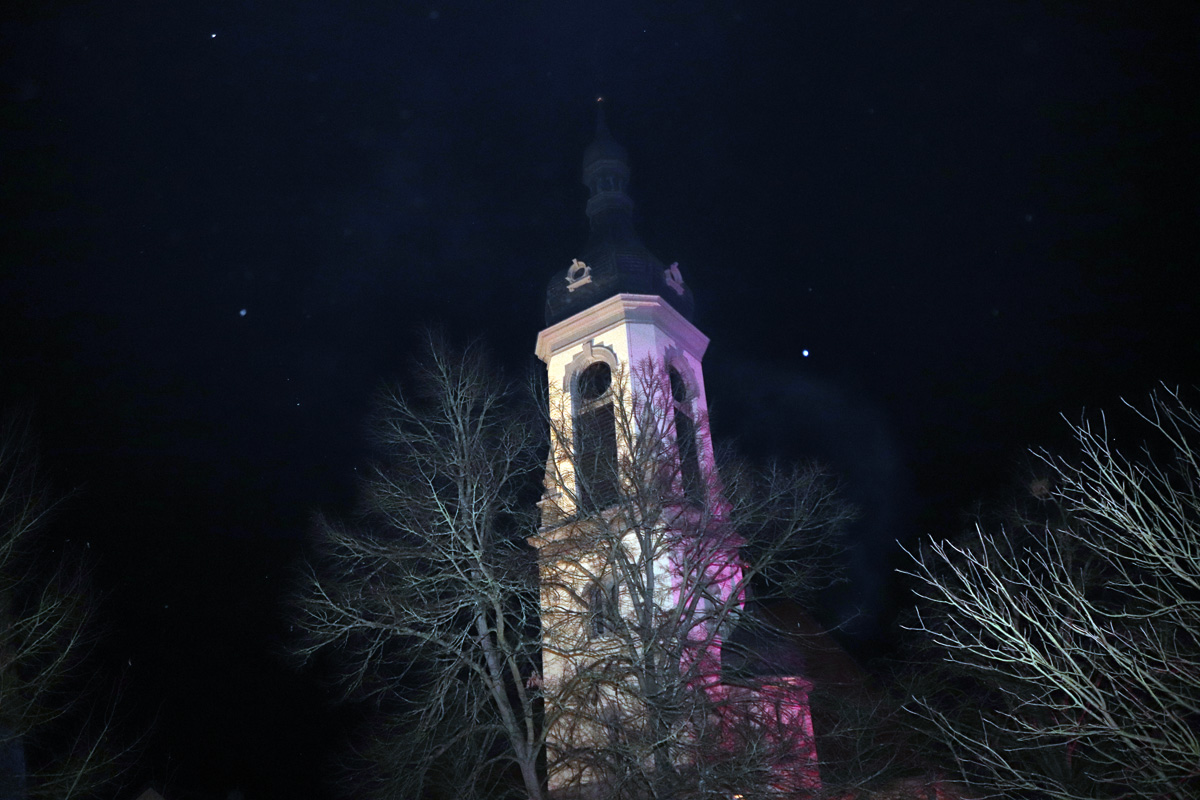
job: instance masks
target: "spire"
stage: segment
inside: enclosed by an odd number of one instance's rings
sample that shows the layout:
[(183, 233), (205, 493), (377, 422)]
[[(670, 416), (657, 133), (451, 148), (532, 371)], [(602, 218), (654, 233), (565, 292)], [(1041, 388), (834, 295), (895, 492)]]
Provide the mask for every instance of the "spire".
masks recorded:
[(590, 193), (586, 211), (594, 231), (597, 226), (597, 217), (608, 211), (617, 211), (628, 217), (629, 234), (633, 234), (631, 215), (633, 204), (627, 193), (630, 172), (627, 153), (623, 147), (612, 138), (605, 118), (603, 97), (597, 99), (596, 130), (594, 140), (584, 152), (582, 178)]
[(586, 212), (590, 225), (588, 241), (568, 267), (556, 273), (547, 289), (546, 321), (552, 324), (619, 293), (661, 295), (686, 318), (691, 318), (693, 302), (690, 290), (683, 283), (677, 266), (666, 267), (642, 243), (633, 225), (633, 202), (627, 192), (630, 174), (627, 151), (612, 137), (607, 124), (603, 98), (597, 98), (595, 137), (585, 151), (582, 164), (582, 181), (589, 191)]
[(624, 148), (614, 140), (606, 122), (604, 98), (599, 96), (596, 101), (596, 121), (594, 141), (585, 152), (584, 161), (585, 170), (590, 161), (602, 158), (607, 158), (624, 162), (627, 162), (627, 154)]

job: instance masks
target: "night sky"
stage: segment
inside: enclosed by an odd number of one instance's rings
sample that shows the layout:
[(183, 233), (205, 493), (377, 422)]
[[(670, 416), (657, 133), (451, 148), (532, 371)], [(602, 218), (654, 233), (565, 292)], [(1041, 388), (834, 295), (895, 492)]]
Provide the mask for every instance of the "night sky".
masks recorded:
[(862, 608), (851, 646), (867, 656), (890, 639), (888, 610), (907, 602), (886, 584), (890, 543), (960, 530), (975, 504), (1014, 497), (1029, 472), (1028, 447), (1068, 445), (1063, 419), (1145, 397), (1155, 386), (1200, 383), (1196, 289), (1199, 16), (1192, 3), (1020, 0), (731, 2), (695, 0), (496, 2), (39, 2), (8, 5), (0, 29), (0, 408), (29, 410), (54, 487), (70, 496), (50, 535), (87, 542), (104, 602), (106, 663), (124, 672), (130, 718), (156, 721), (131, 790), (151, 781), (169, 798), (319, 798), (323, 763), (345, 718), (329, 712), (314, 678), (285, 664), (285, 591), (315, 512), (346, 513), (370, 454), (364, 425), (374, 391), (405, 373), (424, 324), (484, 339), (515, 376), (532, 368), (547, 279), (579, 253), (587, 233), (580, 165), (603, 93), (613, 134), (629, 151), (638, 232), (664, 263), (678, 262), (697, 299), (696, 323), (713, 340), (704, 366), (715, 438), (758, 457), (823, 458), (864, 513), (854, 530), (853, 583), (828, 614)]

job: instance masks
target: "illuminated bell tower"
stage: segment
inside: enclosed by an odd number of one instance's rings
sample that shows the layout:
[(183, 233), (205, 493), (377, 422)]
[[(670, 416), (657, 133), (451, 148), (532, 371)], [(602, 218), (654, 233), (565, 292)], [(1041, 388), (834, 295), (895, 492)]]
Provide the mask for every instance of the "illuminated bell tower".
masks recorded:
[[(558, 513), (578, 514), (577, 505), (598, 506), (615, 488), (600, 476), (587, 474), (601, 459), (588, 457), (593, 447), (597, 450), (611, 446), (616, 433), (600, 429), (600, 422), (619, 382), (628, 396), (636, 390), (635, 372), (654, 369), (668, 377), (676, 421), (691, 434), (678, 440), (682, 476), (689, 491), (700, 492), (711, 474), (711, 443), (700, 433), (708, 412), (700, 363), (710, 340), (692, 324), (693, 297), (676, 262), (666, 266), (643, 245), (633, 226), (633, 204), (627, 192), (630, 172), (625, 149), (611, 138), (602, 109), (598, 107), (596, 133), (583, 158), (583, 182), (591, 193), (586, 207), (591, 232), (581, 254), (550, 279), (546, 295), (546, 327), (537, 337), (536, 354), (547, 366), (551, 396), (561, 399), (553, 423), (560, 432), (570, 431), (586, 452), (573, 459), (580, 472), (568, 485), (547, 486), (547, 497), (558, 499)], [(644, 398), (629, 396), (623, 398), (631, 407)], [(555, 522), (544, 518), (543, 528)]]
[[(599, 107), (595, 138), (583, 155), (583, 182), (590, 192), (586, 208), (591, 233), (581, 253), (550, 279), (546, 295), (546, 327), (537, 337), (536, 354), (547, 366), (552, 434), (539, 534), (529, 540), (540, 552), (543, 677), (546, 694), (547, 744), (552, 795), (568, 784), (588, 783), (588, 777), (565, 765), (574, 740), (587, 734), (569, 724), (570, 709), (555, 708), (556, 692), (584, 660), (611, 644), (611, 620), (630, 614), (630, 601), (619, 584), (607, 582), (603, 558), (564, 552), (585, 526), (612, 517), (624, 479), (623, 472), (631, 433), (646, 416), (627, 412), (653, 403), (659, 412), (680, 505), (703, 505), (716, 485), (701, 362), (709, 341), (692, 323), (693, 297), (677, 264), (665, 265), (643, 245), (634, 228), (628, 187), (630, 172), (626, 151), (612, 139)], [(659, 567), (664, 608), (672, 606), (671, 566), (669, 553)]]

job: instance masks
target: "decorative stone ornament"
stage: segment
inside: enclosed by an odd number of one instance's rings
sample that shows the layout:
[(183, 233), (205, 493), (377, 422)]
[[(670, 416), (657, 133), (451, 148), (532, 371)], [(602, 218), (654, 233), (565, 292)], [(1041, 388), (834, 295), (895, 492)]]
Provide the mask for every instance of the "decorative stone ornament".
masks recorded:
[(585, 263), (576, 258), (568, 269), (566, 277), (568, 291), (572, 292), (584, 285), (591, 283), (591, 267)]
[(674, 289), (677, 294), (683, 295), (685, 290), (678, 262), (673, 262), (668, 268), (664, 270), (664, 279), (666, 283), (670, 288)]

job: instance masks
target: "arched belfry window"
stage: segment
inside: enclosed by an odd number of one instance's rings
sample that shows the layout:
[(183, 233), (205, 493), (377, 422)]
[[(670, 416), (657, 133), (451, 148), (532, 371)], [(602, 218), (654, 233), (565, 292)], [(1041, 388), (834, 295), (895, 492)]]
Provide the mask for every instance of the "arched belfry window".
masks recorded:
[(589, 365), (579, 372), (574, 381), (574, 396), (575, 466), (578, 502), (581, 511), (588, 512), (599, 510), (615, 503), (618, 496), (616, 424), (612, 393), (612, 369), (606, 362), (598, 361)]
[(702, 505), (704, 501), (704, 489), (698, 454), (697, 427), (687, 384), (678, 370), (673, 366), (668, 368), (674, 419), (680, 474), (680, 482), (684, 497), (689, 504)]

